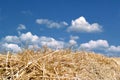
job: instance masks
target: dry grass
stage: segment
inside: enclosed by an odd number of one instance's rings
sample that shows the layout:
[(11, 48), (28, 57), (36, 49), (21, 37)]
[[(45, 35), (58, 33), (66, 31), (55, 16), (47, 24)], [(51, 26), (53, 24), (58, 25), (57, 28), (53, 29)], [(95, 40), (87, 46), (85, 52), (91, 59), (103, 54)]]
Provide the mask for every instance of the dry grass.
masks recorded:
[(118, 65), (119, 64), (120, 66), (120, 58), (114, 57), (116, 58), (111, 58), (116, 61)]
[(105, 56), (98, 54), (83, 52), (73, 52), (69, 50), (59, 50), (53, 51), (49, 49), (45, 49), (47, 50), (42, 50), (35, 52), (31, 50), (26, 50), (21, 53), (16, 54), (12, 54), (8, 53), (5, 55), (1, 54), (0, 57), (0, 80), (120, 80), (120, 66), (114, 59), (105, 57)]

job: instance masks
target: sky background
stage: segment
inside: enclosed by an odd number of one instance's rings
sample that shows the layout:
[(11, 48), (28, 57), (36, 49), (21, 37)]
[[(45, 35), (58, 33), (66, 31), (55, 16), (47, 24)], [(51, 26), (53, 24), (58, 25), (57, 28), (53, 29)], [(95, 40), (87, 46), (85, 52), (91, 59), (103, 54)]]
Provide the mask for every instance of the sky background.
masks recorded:
[(21, 51), (22, 48), (27, 44), (29, 48), (31, 48), (35, 47), (36, 49), (42, 47), (40, 46), (46, 45), (49, 47), (56, 49), (61, 48), (71, 47), (72, 45), (72, 49), (85, 50), (90, 51), (94, 51), (98, 53), (102, 53), (109, 56), (120, 56), (120, 35), (119, 37), (120, 31), (120, 1), (118, 0), (16, 0), (0, 0), (0, 50), (2, 51), (9, 50), (14, 52)]

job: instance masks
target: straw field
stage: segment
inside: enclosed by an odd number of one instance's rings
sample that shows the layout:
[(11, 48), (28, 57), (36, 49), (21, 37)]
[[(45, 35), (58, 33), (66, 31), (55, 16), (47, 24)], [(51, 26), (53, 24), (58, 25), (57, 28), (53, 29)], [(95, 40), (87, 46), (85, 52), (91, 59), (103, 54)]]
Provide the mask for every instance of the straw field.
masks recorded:
[(24, 50), (24, 51), (20, 53), (14, 54), (8, 52), (7, 54), (0, 54), (0, 80), (120, 80), (120, 65), (119, 63), (120, 59), (118, 58), (112, 58), (106, 57), (102, 55), (88, 52), (83, 52), (85, 51), (79, 52), (80, 51), (73, 52), (70, 50), (60, 50), (42, 49), (38, 51), (28, 50)]

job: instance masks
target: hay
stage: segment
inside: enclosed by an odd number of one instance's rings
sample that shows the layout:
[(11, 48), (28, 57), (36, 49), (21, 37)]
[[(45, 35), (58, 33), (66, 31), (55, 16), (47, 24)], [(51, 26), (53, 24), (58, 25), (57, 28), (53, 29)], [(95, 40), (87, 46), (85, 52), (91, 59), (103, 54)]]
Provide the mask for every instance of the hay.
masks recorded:
[(42, 50), (35, 52), (31, 50), (26, 50), (21, 53), (16, 54), (12, 54), (8, 52), (6, 55), (2, 54), (0, 56), (0, 80), (120, 80), (120, 66), (114, 59), (106, 57), (102, 55), (98, 54), (83, 52), (73, 52), (69, 50), (55, 50), (57, 51), (49, 50)]

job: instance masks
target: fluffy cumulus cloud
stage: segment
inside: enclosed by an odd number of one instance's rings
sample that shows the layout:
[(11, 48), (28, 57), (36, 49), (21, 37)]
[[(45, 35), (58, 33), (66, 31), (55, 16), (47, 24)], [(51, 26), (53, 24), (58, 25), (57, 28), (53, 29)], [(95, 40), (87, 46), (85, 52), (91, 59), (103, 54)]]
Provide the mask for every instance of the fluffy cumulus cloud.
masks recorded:
[(22, 36), (19, 37), (22, 42), (24, 42), (28, 43), (29, 46), (29, 43), (31, 47), (32, 45), (30, 44), (34, 44), (33, 45), (38, 47), (41, 46), (47, 46), (51, 48), (63, 48), (64, 44), (64, 42), (55, 40), (54, 38), (42, 36), (40, 37), (36, 35), (34, 35), (30, 32), (26, 33), (24, 35), (24, 33), (20, 35)]
[(108, 42), (105, 40), (101, 40), (93, 41), (95, 40), (91, 40), (87, 43), (83, 43), (80, 45), (80, 49), (87, 50), (94, 50), (98, 49), (99, 50), (108, 48), (109, 46)]
[(44, 24), (45, 25), (49, 28), (59, 28), (65, 26), (69, 25), (64, 21), (62, 22), (57, 23), (59, 22), (55, 22), (51, 20), (45, 19), (36, 19), (36, 23), (40, 24), (40, 25)]
[(53, 49), (59, 49), (64, 48), (65, 42), (56, 40), (55, 39), (51, 37), (41, 36), (34, 35), (30, 32), (26, 32), (28, 33), (21, 33), (21, 35), (17, 36), (7, 36), (4, 38), (3, 39), (1, 43), (0, 44), (1, 45), (2, 45), (0, 48), (2, 48), (2, 50), (8, 50), (13, 52), (17, 52), (22, 50), (21, 49), (27, 46), (27, 47), (31, 49), (32, 48), (38, 49), (43, 46), (46, 46)]
[(116, 46), (113, 45), (109, 46), (109, 48), (105, 50), (106, 55), (111, 56), (117, 56), (118, 57), (119, 56), (120, 58), (120, 46)]
[(77, 45), (77, 42), (74, 40), (73, 39), (69, 40), (70, 47), (71, 46)]
[(39, 41), (39, 37), (36, 35), (34, 35), (30, 32), (25, 33), (21, 34), (19, 38), (20, 38), (21, 41), (29, 43), (37, 43)]
[(75, 40), (79, 39), (79, 36), (75, 36), (71, 35), (70, 38), (69, 42), (69, 46), (77, 46), (77, 41)]
[(49, 37), (42, 36), (41, 38), (40, 36), (40, 43), (41, 45), (45, 45), (51, 48), (55, 48), (53, 49), (57, 48), (56, 49), (64, 48), (64, 44), (66, 44), (62, 41), (58, 41), (53, 38)]
[(12, 44), (5, 43), (3, 45), (2, 43), (2, 48), (5, 50), (14, 52), (18, 52), (22, 50), (21, 49), (17, 44), (14, 44), (10, 43)]
[(79, 32), (85, 32), (89, 33), (96, 32), (101, 32), (102, 31), (102, 27), (97, 23), (90, 24), (90, 23), (86, 21), (86, 19), (82, 16), (76, 19), (77, 20), (72, 20), (70, 28), (69, 26), (67, 30), (69, 33), (70, 31)]
[(4, 39), (4, 41), (10, 43), (10, 42), (13, 43), (18, 43), (19, 42), (19, 38), (16, 36), (6, 36)]
[(120, 46), (113, 46), (113, 45), (109, 47), (107, 51), (110, 52), (120, 52)]
[(26, 26), (22, 24), (19, 24), (18, 28), (16, 29), (19, 30), (25, 30), (26, 28)]
[(109, 45), (108, 41), (106, 40), (99, 40), (93, 41), (95, 40), (90, 40), (89, 42), (80, 44), (80, 48), (79, 46), (80, 50), (94, 51), (99, 50), (100, 52), (101, 50), (103, 54), (110, 56), (120, 56), (119, 52), (120, 54), (120, 46)]
[(108, 41), (106, 40), (101, 40), (103, 39), (97, 40), (90, 40), (90, 41), (85, 43), (81, 43), (79, 47), (77, 41), (78, 38), (79, 40), (79, 37), (77, 36), (70, 36), (70, 40), (67, 42), (62, 41), (54, 39), (55, 38), (43, 36), (39, 36), (35, 35), (30, 32), (26, 32), (28, 33), (22, 33), (18, 36), (7, 36), (3, 38), (0, 42), (0, 51), (5, 50), (15, 52), (23, 51), (22, 50), (24, 47), (25, 49), (27, 45), (27, 48), (32, 49), (38, 49), (43, 46), (48, 46), (49, 48), (56, 49), (60, 49), (64, 48), (68, 47), (67, 48), (71, 47), (73, 49), (77, 49), (79, 48), (81, 50), (94, 51), (99, 50), (97, 51), (101, 51), (110, 56), (110, 55), (115, 56), (113, 55), (118, 56), (120, 56), (120, 46), (109, 45)]

